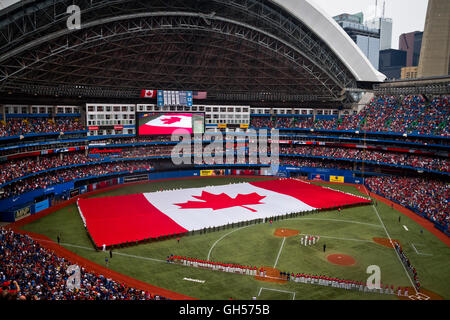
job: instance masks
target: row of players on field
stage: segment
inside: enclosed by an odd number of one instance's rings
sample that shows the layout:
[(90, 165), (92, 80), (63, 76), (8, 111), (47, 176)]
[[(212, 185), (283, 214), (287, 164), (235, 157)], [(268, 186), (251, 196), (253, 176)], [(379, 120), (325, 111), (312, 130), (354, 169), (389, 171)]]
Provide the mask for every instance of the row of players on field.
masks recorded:
[(259, 277), (264, 278), (270, 278), (279, 279), (301, 283), (328, 286), (349, 290), (358, 290), (362, 292), (376, 292), (384, 294), (394, 294), (408, 296), (408, 288), (404, 288), (398, 287), (396, 291), (393, 285), (390, 286), (386, 285), (372, 288), (365, 283), (360, 281), (347, 280), (323, 276), (317, 276), (297, 273), (297, 274), (292, 273), (280, 272), (280, 277), (269, 276), (266, 269), (232, 264), (228, 264), (178, 256), (171, 255), (167, 257), (167, 262), (180, 264), (186, 266), (202, 268), (218, 271), (226, 272)]

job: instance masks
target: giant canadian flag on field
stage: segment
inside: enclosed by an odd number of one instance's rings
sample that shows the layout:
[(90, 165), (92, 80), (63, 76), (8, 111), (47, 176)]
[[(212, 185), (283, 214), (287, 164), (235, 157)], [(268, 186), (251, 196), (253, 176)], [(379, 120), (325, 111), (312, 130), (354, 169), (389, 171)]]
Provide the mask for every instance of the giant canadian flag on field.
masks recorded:
[(289, 179), (283, 180), (274, 180), (175, 190), (103, 198), (79, 199), (78, 204), (79, 211), (87, 229), (97, 246), (118, 244), (162, 236), (177, 234), (240, 222), (318, 209), (363, 203), (370, 203), (370, 200), (303, 182)]
[(172, 134), (175, 130), (180, 129), (185, 129), (188, 133), (193, 133), (192, 124), (192, 114), (178, 113), (166, 113), (150, 120), (144, 124), (139, 126), (139, 135), (149, 135), (168, 134)]

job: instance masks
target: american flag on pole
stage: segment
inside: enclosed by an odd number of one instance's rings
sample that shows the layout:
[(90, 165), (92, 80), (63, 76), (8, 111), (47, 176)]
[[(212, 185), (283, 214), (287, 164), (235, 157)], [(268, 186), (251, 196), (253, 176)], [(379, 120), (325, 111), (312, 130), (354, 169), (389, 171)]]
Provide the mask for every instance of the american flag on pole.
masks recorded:
[(207, 92), (201, 91), (194, 91), (193, 94), (193, 99), (203, 100), (207, 99)]

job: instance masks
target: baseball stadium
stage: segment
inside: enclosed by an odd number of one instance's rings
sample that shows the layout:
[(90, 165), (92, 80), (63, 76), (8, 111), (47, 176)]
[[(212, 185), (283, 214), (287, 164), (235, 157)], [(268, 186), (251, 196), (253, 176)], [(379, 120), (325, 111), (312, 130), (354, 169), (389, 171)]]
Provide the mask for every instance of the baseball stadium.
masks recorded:
[[(381, 17), (378, 29), (332, 17), (313, 0), (22, 0), (0, 6), (0, 300), (260, 300), (450, 300), (450, 206), (450, 130), (449, 1), (429, 0), (416, 66), (402, 65), (417, 70), (410, 79), (392, 76), (396, 66), (387, 64), (386, 54), (401, 54), (407, 62), (408, 50), (382, 49), (386, 18)], [(377, 44), (376, 60), (361, 47), (360, 39)], [(362, 33), (352, 36), (350, 26)]]

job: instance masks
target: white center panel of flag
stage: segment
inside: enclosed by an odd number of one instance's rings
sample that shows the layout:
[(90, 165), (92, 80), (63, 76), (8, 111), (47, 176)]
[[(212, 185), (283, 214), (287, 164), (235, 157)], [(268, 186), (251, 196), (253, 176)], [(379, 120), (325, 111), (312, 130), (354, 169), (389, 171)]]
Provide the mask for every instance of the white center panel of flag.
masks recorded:
[[(234, 223), (283, 215), (295, 212), (300, 212), (313, 210), (316, 209), (291, 196), (279, 193), (255, 186), (247, 183), (218, 186), (214, 186), (202, 188), (193, 188), (178, 190), (164, 191), (144, 194), (145, 198), (154, 206), (181, 226), (190, 231), (211, 227), (216, 227)], [(215, 199), (223, 199), (224, 203), (228, 202), (229, 207), (217, 208), (217, 202), (208, 204), (208, 200), (202, 200), (208, 198), (209, 194), (217, 196)], [(255, 198), (259, 201), (240, 202), (233, 206), (233, 201), (237, 199), (245, 199), (244, 197)]]

